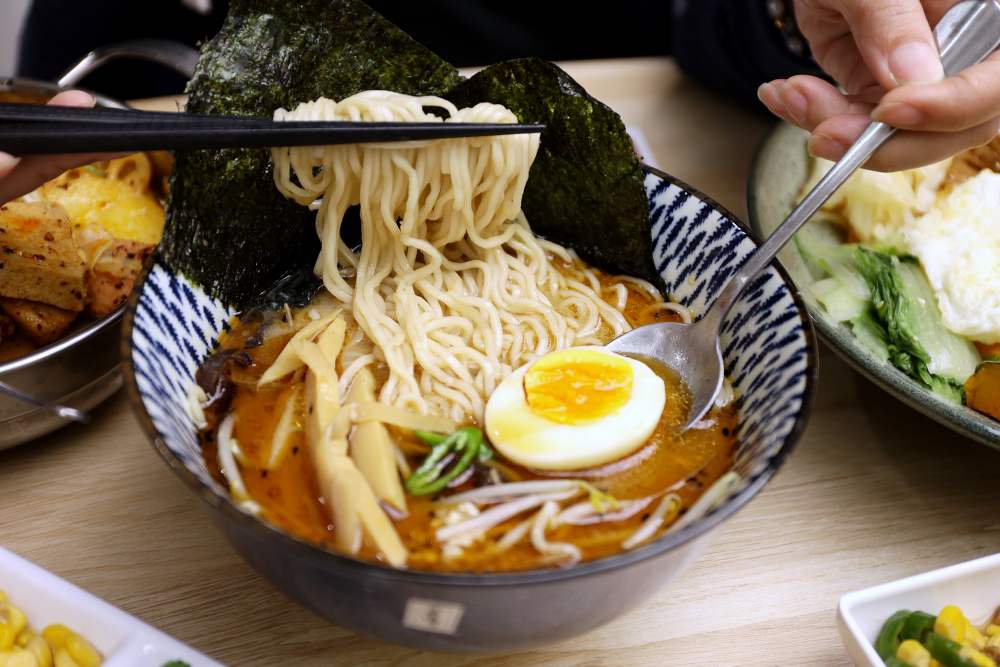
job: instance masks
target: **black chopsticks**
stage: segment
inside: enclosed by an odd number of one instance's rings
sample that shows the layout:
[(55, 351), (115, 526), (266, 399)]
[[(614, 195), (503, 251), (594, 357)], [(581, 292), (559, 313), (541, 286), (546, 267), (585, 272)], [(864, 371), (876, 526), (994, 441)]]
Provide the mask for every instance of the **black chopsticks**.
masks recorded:
[(408, 141), (542, 132), (544, 125), (428, 122), (424, 123), (382, 122), (277, 122), (264, 118), (142, 111), (122, 109), (64, 107), (12, 104), (0, 104), (0, 151), (20, 155), (64, 153), (119, 152), (220, 148), (322, 145)]

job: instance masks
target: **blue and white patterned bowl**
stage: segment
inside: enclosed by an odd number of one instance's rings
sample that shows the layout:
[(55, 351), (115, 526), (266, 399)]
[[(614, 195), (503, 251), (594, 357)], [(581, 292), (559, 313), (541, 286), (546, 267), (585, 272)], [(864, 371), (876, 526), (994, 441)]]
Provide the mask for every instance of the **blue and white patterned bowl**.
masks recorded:
[[(714, 529), (750, 500), (776, 472), (804, 429), (815, 385), (815, 341), (805, 310), (780, 268), (770, 268), (750, 286), (727, 319), (722, 345), (728, 374), (737, 393), (740, 418), (735, 469), (743, 479), (722, 504), (701, 519), (634, 551), (565, 569), (489, 575), (428, 573), (393, 569), (348, 558), (306, 543), (237, 509), (222, 486), (210, 477), (197, 446), (195, 427), (184, 405), (196, 371), (235, 312), (159, 262), (155, 263), (130, 301), (123, 342), (126, 382), (134, 406), (157, 451), (180, 477), (207, 502), (214, 521), (247, 561), (288, 595), (338, 624), (399, 643), (439, 650), (509, 650), (553, 641), (599, 626), (648, 597), (662, 584), (680, 574), (705, 548)], [(756, 246), (735, 218), (699, 192), (650, 167), (646, 179), (655, 262), (666, 284), (670, 298), (702, 314), (733, 270)]]

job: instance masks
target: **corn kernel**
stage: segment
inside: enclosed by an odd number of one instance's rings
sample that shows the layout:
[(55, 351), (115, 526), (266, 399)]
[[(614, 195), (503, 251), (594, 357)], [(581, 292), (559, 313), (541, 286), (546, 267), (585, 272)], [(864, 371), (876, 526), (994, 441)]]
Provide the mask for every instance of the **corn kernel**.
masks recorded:
[(934, 628), (935, 632), (947, 638), (959, 643), (964, 643), (967, 635), (967, 631), (970, 625), (969, 621), (958, 607), (953, 605), (948, 605), (942, 609), (935, 621)]
[(987, 626), (985, 633), (988, 637), (992, 637), (1000, 634), (1000, 625), (992, 624), (992, 623)]
[(0, 621), (0, 651), (7, 651), (13, 647), (16, 634), (7, 622)]
[(912, 639), (903, 641), (897, 649), (896, 657), (901, 661), (912, 667), (930, 667), (932, 658), (928, 650), (917, 641)]
[(930, 662), (930, 667), (943, 667), (940, 662), (932, 658)]
[(51, 624), (42, 630), (42, 635), (52, 646), (54, 650), (64, 646), (68, 637), (73, 631), (61, 624)]
[(18, 608), (12, 605), (7, 604), (5, 609), (6, 621), (13, 631), (15, 636), (19, 635), (27, 626), (27, 620), (25, 614)]
[(0, 602), (4, 602), (7, 601), (8, 597), (6, 593), (4, 591), (0, 590)]
[(986, 645), (986, 637), (974, 626), (970, 624), (967, 630), (967, 634), (965, 643), (981, 651)]
[(37, 662), (33, 654), (23, 649), (18, 648), (0, 655), (0, 664), (3, 667), (38, 667)]
[(959, 656), (964, 659), (971, 662), (978, 667), (997, 667), (996, 663), (993, 659), (973, 648), (969, 647), (963, 647), (959, 653)]
[(76, 662), (64, 648), (60, 648), (55, 652), (54, 659), (54, 667), (80, 667)]
[(39, 667), (53, 667), (53, 659), (52, 652), (47, 641), (40, 636), (34, 635), (29, 641), (26, 647), (35, 657)]
[(26, 627), (16, 636), (15, 641), (16, 646), (21, 648), (25, 648), (30, 640), (35, 636), (34, 632), (30, 628)]
[(81, 667), (99, 667), (102, 661), (100, 655), (90, 642), (89, 642), (77, 633), (73, 633), (67, 637), (65, 646), (66, 650), (76, 663)]

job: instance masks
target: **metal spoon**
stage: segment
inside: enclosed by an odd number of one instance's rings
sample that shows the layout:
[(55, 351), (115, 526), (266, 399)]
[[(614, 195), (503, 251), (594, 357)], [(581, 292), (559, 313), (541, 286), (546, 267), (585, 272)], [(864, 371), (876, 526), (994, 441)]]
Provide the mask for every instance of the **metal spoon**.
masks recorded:
[[(730, 279), (704, 316), (694, 324), (660, 323), (640, 327), (617, 338), (607, 345), (607, 349), (616, 352), (651, 357), (676, 371), (691, 393), (691, 402), (687, 418), (681, 430), (686, 430), (703, 418), (715, 402), (723, 384), (724, 370), (720, 344), (721, 328), (725, 317), (749, 282), (772, 261), (778, 252), (847, 179), (871, 157), (897, 130), (883, 123), (873, 122), (843, 156), (803, 199), (774, 232), (745, 262)], [(1000, 46), (1000, 3), (996, 0), (966, 0), (957, 4), (941, 19), (935, 30), (945, 76), (952, 76), (984, 59)]]
[(90, 421), (90, 417), (88, 413), (71, 407), (39, 399), (23, 392), (10, 385), (0, 381), (0, 393), (8, 395), (16, 399), (46, 410), (62, 418), (81, 423), (86, 423)]

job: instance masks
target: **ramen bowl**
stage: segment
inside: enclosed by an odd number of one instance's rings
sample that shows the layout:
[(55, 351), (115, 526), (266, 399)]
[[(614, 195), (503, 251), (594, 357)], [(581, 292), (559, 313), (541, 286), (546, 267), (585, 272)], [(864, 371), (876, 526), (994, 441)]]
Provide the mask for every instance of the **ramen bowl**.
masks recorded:
[[(722, 523), (750, 501), (776, 473), (803, 432), (815, 386), (815, 339), (805, 310), (780, 268), (771, 267), (755, 280), (732, 311), (724, 328), (723, 345), (727, 374), (736, 390), (740, 420), (734, 469), (740, 480), (712, 510), (644, 547), (570, 567), (497, 574), (435, 573), (396, 569), (343, 556), (301, 540), (237, 508), (225, 488), (212, 478), (201, 455), (196, 430), (185, 404), (196, 371), (235, 312), (159, 261), (153, 263), (128, 305), (123, 342), (126, 385), (142, 425), (161, 457), (206, 504), (216, 525), (248, 563), (290, 597), (342, 627), (401, 644), (433, 650), (510, 650), (548, 643), (593, 629), (641, 603), (667, 582), (680, 576), (703, 552)], [(757, 246), (735, 218), (701, 193), (650, 167), (646, 179), (655, 262), (671, 299), (703, 314), (731, 273)]]

